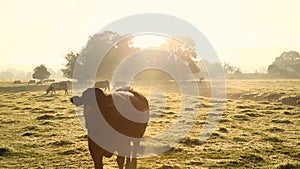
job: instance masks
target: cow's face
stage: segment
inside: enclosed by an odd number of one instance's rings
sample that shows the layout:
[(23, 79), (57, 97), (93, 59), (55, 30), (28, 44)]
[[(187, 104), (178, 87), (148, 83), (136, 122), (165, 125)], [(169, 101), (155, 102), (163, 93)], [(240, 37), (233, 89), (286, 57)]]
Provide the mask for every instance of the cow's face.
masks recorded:
[(88, 88), (88, 89), (84, 91), (81, 97), (77, 96), (70, 98), (70, 100), (75, 106), (88, 105), (93, 105), (98, 102), (101, 97), (105, 96), (104, 92), (101, 89), (97, 88)]
[(46, 91), (46, 95), (51, 91), (53, 90), (53, 87), (50, 86)]

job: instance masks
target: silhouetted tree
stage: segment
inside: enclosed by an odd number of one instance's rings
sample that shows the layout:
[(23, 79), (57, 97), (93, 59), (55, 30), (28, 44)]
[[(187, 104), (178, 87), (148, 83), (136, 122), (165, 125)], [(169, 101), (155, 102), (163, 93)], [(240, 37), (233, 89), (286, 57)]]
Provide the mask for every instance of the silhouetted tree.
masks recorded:
[(268, 74), (275, 75), (279, 75), (280, 70), (278, 66), (276, 64), (272, 64), (268, 66)]
[[(291, 51), (287, 52), (283, 52), (280, 56), (275, 58), (275, 60), (268, 68), (268, 73), (272, 75), (275, 75), (283, 77), (300, 77), (300, 55), (298, 52), (294, 51)], [(277, 66), (274, 66), (275, 65)]]
[[(134, 53), (142, 49), (137, 48), (133, 47), (132, 43), (133, 35), (119, 35), (117, 32), (106, 31), (101, 33), (90, 36), (87, 43), (78, 54), (72, 52), (68, 53), (65, 57), (67, 63), (62, 71), (63, 71), (65, 76), (70, 78), (71, 77), (80, 81), (97, 80), (93, 78), (102, 79), (111, 79), (117, 68), (125, 58)], [(192, 59), (197, 57), (194, 47), (195, 45), (191, 39), (186, 38), (181, 41), (175, 40), (171, 40), (165, 44), (164, 49), (168, 51), (173, 55), (176, 55), (182, 59), (190, 68), (193, 73), (201, 71), (200, 70)], [(135, 54), (136, 59), (132, 60), (132, 66), (134, 66), (148, 63), (152, 63), (152, 59), (156, 60), (164, 61), (164, 64), (171, 61), (175, 66), (177, 62), (174, 56), (167, 56), (162, 59), (161, 56), (152, 56), (154, 52), (147, 52), (143, 55)], [(89, 70), (97, 70), (96, 75), (91, 73), (93, 72)], [(126, 75), (126, 71), (130, 72), (130, 67), (124, 72)], [(74, 77), (71, 76), (75, 70), (76, 72)], [(174, 58), (168, 61), (167, 57)], [(178, 72), (182, 72), (179, 69)], [(73, 68), (76, 67), (76, 70)]]
[(223, 66), (225, 74), (229, 74), (233, 73), (238, 69), (236, 67), (232, 66), (228, 63), (224, 62)]
[(243, 74), (240, 68), (237, 68), (234, 72), (233, 74), (237, 76), (239, 76)]
[(79, 55), (79, 53), (75, 53), (72, 51), (70, 51), (70, 52), (66, 54), (65, 59), (68, 62), (64, 65), (65, 67), (65, 68), (60, 70), (63, 72), (63, 76), (69, 78), (73, 78), (74, 66), (75, 68), (76, 61)]
[(40, 79), (38, 80), (42, 81), (45, 79), (48, 79), (50, 75), (50, 73), (45, 66), (45, 65), (42, 64), (42, 65), (35, 67), (34, 72), (32, 75), (32, 78), (36, 79)]
[[(119, 35), (117, 32), (106, 31), (101, 33), (90, 36), (88, 41), (85, 47), (80, 51), (75, 64), (76, 68), (76, 73), (74, 79), (81, 81), (93, 80), (96, 76), (97, 79), (111, 79), (114, 72), (117, 67), (125, 57), (134, 52), (138, 50), (137, 48), (129, 47), (132, 42), (132, 35)], [(90, 70), (95, 70), (97, 71), (96, 75), (93, 75)]]
[(170, 38), (166, 40), (166, 42), (161, 45), (161, 48), (169, 52), (171, 56), (169, 58), (170, 61), (176, 64), (178, 63), (178, 58), (177, 60), (175, 56), (176, 56), (183, 60), (189, 67), (193, 74), (194, 73), (198, 73), (201, 71), (200, 70), (193, 59), (195, 59), (197, 58), (197, 54), (195, 48), (195, 44), (192, 38)]
[(285, 69), (289, 67), (294, 67), (294, 65), (300, 64), (300, 56), (298, 52), (294, 51), (289, 51), (291, 52), (283, 52), (280, 56), (275, 58), (275, 61), (272, 63), (275, 64), (280, 68), (285, 68)]

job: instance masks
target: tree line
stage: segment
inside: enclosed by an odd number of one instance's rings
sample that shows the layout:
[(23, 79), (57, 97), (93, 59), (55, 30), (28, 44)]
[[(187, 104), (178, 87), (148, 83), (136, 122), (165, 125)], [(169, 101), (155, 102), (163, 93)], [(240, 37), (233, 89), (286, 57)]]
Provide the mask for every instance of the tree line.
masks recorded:
[[(117, 32), (106, 31), (99, 34), (89, 37), (87, 45), (83, 47), (81, 51), (77, 53), (70, 51), (65, 57), (67, 63), (62, 71), (65, 77), (80, 80), (94, 79), (91, 74), (86, 74), (85, 70), (92, 69), (97, 69), (96, 79), (110, 79), (118, 66), (123, 60), (128, 55), (139, 51), (140, 49), (132, 46), (133, 35), (119, 35)], [(240, 67), (235, 67), (226, 62), (221, 65), (218, 63), (211, 63), (205, 60), (198, 60), (193, 39), (186, 37), (179, 37), (172, 39), (170, 38), (158, 48), (168, 52), (154, 52), (152, 51), (140, 53), (141, 56), (137, 55), (136, 60), (133, 61), (132, 65), (147, 64), (151, 63), (155, 65), (162, 63), (167, 63), (173, 65), (173, 69), (179, 74), (183, 72), (178, 65), (183, 63), (189, 67), (191, 71), (199, 77), (205, 75), (205, 68), (199, 69), (199, 65), (203, 65), (205, 63), (206, 67), (211, 67), (222, 66), (226, 75), (232, 75), (237, 78), (245, 76), (249, 76), (249, 74), (244, 74)], [(288, 52), (284, 52), (273, 61), (267, 68), (267, 74), (263, 74), (260, 76), (255, 76), (253, 77), (266, 78), (300, 78), (300, 54), (296, 51), (290, 51)], [(157, 77), (159, 73), (156, 70), (151, 73), (145, 74), (148, 79)], [(97, 61), (99, 54), (104, 56), (103, 52), (107, 52), (99, 64)], [(75, 65), (77, 71), (74, 77), (73, 75)], [(109, 47), (110, 51), (103, 51)], [(184, 73), (180, 77), (185, 78)], [(257, 71), (254, 75), (260, 74)], [(84, 75), (79, 73), (81, 72), (85, 73)]]
[[(65, 77), (75, 79), (82, 82), (94, 79), (111, 79), (120, 64), (125, 61), (130, 54), (136, 59), (131, 60), (130, 64), (123, 74), (130, 73), (132, 70), (130, 65), (134, 66), (151, 65), (155, 66), (163, 64), (167, 64), (172, 65), (170, 71), (175, 71), (180, 74), (181, 71), (177, 69), (183, 68), (181, 64), (188, 66), (193, 73), (197, 73), (201, 71), (193, 60), (197, 58), (197, 55), (195, 51), (195, 45), (192, 39), (188, 38), (166, 39), (168, 40), (156, 49), (164, 49), (162, 50), (143, 50), (141, 53), (141, 49), (132, 45), (133, 35), (119, 35), (117, 32), (106, 31), (99, 34), (89, 37), (87, 45), (83, 47), (81, 51), (77, 53), (70, 51), (65, 57), (66, 62), (65, 67), (62, 71)], [(146, 80), (156, 78), (161, 75), (159, 71), (149, 70), (144, 74)], [(96, 75), (90, 74), (88, 70), (96, 70)], [(187, 78), (183, 74), (180, 78)], [(76, 72), (74, 75), (74, 69), (76, 66)], [(165, 78), (171, 78), (170, 76)]]
[(281, 77), (296, 78), (300, 78), (300, 56), (298, 52), (296, 51), (290, 51), (288, 52), (284, 52), (278, 57), (276, 57), (272, 64), (268, 66), (268, 73), (273, 76), (276, 77)]
[[(221, 65), (218, 63), (210, 63), (205, 60), (199, 60), (195, 48), (195, 44), (192, 38), (184, 37), (169, 38), (159, 47), (157, 47), (158, 51), (150, 51), (138, 52), (142, 49), (133, 46), (133, 35), (121, 35), (115, 32), (109, 31), (105, 31), (103, 32), (89, 37), (86, 45), (78, 52), (69, 51), (64, 57), (66, 64), (63, 64), (64, 68), (61, 71), (64, 77), (84, 82), (85, 81), (96, 79), (111, 79), (119, 65), (124, 61), (128, 55), (135, 54), (135, 58), (130, 65), (151, 65), (167, 64), (171, 67), (170, 70), (176, 72), (183, 80), (188, 79), (181, 69), (184, 66), (188, 66), (192, 72), (198, 77), (203, 76), (205, 67), (198, 66), (205, 63), (206, 67), (211, 67), (222, 66), (225, 74), (237, 77), (242, 77), (243, 73), (240, 67), (235, 67), (226, 62)], [(298, 52), (294, 51), (290, 51), (288, 52), (284, 52), (279, 56), (268, 66), (267, 73), (268, 77), (275, 78), (300, 78), (300, 56)], [(35, 67), (32, 74), (32, 78), (42, 80), (50, 78), (51, 73), (44, 64)], [(145, 74), (146, 79), (160, 78), (161, 74), (157, 71), (148, 70), (151, 71)], [(7, 76), (12, 76), (5, 72), (1, 72), (0, 75)], [(92, 74), (89, 70), (96, 70), (96, 74)], [(123, 73), (125, 74), (130, 71), (130, 68)], [(76, 73), (73, 72), (76, 66)], [(160, 51), (167, 51), (165, 52), (158, 52)], [(98, 56), (104, 56), (101, 58)]]
[(274, 61), (269, 65), (268, 66), (266, 70), (266, 74), (257, 72), (257, 71), (253, 73), (249, 74), (249, 73), (245, 74), (244, 75), (239, 67), (237, 67), (231, 66), (230, 64), (225, 62), (223, 65), (224, 71), (227, 75), (231, 75), (235, 77), (242, 78), (246, 78), (250, 76), (252, 76), (258, 78), (300, 78), (300, 56), (299, 52), (293, 50), (288, 52), (283, 52), (280, 56), (276, 57)]

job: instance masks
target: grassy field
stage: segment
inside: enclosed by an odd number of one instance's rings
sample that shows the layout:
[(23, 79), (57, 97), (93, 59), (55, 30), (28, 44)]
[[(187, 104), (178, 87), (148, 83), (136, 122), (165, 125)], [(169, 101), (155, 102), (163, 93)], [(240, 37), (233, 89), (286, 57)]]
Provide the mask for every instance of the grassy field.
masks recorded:
[[(300, 80), (231, 80), (226, 82), (227, 96), (224, 109), (216, 109), (217, 114), (223, 111), (222, 117), (218, 126), (209, 139), (202, 143), (198, 141), (203, 126), (206, 122), (208, 112), (213, 105), (208, 97), (209, 83), (203, 82), (199, 89), (203, 96), (190, 96), (184, 99), (191, 105), (186, 108), (184, 114), (197, 111), (197, 117), (191, 130), (186, 137), (168, 151), (162, 154), (157, 154), (152, 157), (138, 159), (138, 169), (156, 169), (219, 168), (270, 168), (289, 169), (300, 168)], [(10, 82), (0, 82), (0, 168), (94, 168), (87, 146), (86, 134), (78, 119), (73, 106), (69, 101), (71, 94), (65, 95), (62, 91), (52, 95), (45, 95), (46, 85), (30, 85), (24, 84), (14, 85)], [(162, 86), (150, 87), (136, 86), (136, 89), (144, 93), (150, 99), (151, 113), (151, 120), (144, 137), (154, 137), (167, 129), (175, 123), (180, 114), (180, 97), (179, 90), (175, 87)], [(105, 158), (105, 168), (117, 168), (116, 155), (109, 159)], [(164, 92), (164, 97), (151, 93), (154, 89)], [(179, 122), (184, 126), (192, 121), (184, 120)], [(161, 145), (154, 145), (157, 149)]]

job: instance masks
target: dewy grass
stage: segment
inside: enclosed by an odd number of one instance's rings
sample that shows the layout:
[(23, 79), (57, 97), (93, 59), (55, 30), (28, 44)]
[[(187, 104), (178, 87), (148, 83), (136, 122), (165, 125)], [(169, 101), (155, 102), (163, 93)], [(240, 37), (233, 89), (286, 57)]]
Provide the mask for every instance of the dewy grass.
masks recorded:
[[(231, 93), (232, 98), (225, 103), (224, 111), (219, 122), (218, 126), (209, 139), (204, 142), (198, 142), (204, 125), (211, 124), (205, 121), (209, 113), (213, 117), (219, 115), (221, 109), (216, 112), (210, 112), (210, 108), (213, 104), (207, 96), (193, 97), (186, 97), (192, 105), (184, 109), (186, 113), (197, 111), (197, 119), (193, 122), (186, 119), (179, 122), (183, 126), (189, 123), (194, 124), (189, 134), (164, 154), (155, 154), (151, 157), (138, 159), (138, 169), (160, 169), (212, 168), (299, 168), (300, 152), (299, 148), (300, 132), (300, 106), (285, 105), (279, 97), (300, 96), (300, 81), (291, 81), (285, 80), (273, 82), (269, 81), (243, 81), (233, 80), (227, 82), (227, 93)], [(71, 94), (66, 95), (62, 92), (52, 95), (44, 96), (47, 85), (41, 86), (16, 85), (2, 82), (0, 86), (0, 168), (93, 168), (93, 163), (88, 150), (86, 134), (79, 121), (73, 107), (69, 101)], [(162, 88), (166, 96), (154, 98), (150, 104), (152, 108), (151, 120), (144, 137), (155, 137), (175, 124), (177, 119), (185, 114), (179, 114), (180, 108), (180, 96), (172, 86)], [(104, 159), (105, 168), (117, 168), (116, 157)], [(151, 93), (151, 88), (134, 86), (137, 90), (141, 90), (148, 98)], [(155, 145), (149, 145), (157, 149), (168, 145), (163, 143)], [(167, 110), (162, 106), (165, 98)], [(199, 87), (200, 94), (206, 87)], [(286, 86), (294, 90), (284, 90)], [(243, 97), (233, 98), (238, 95)], [(277, 95), (281, 93), (285, 95)]]

